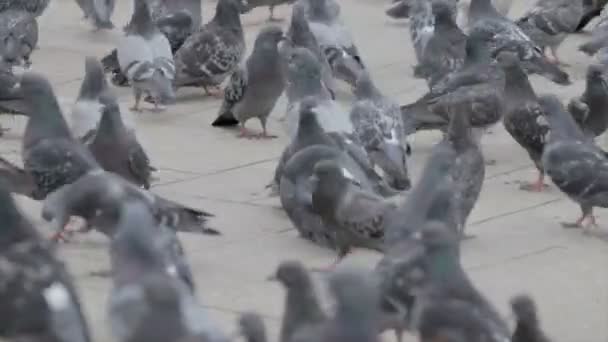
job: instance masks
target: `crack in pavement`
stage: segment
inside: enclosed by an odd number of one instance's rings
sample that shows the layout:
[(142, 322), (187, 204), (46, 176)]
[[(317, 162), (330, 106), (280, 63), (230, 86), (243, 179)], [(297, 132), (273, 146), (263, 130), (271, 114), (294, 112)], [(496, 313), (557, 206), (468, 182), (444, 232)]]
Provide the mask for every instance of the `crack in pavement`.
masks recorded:
[(560, 245), (553, 245), (537, 250), (510, 257), (500, 261), (491, 263), (475, 265), (475, 266), (468, 267), (464, 268), (469, 271), (474, 271), (487, 269), (506, 264), (515, 261), (517, 261), (540, 255), (557, 250), (567, 250), (568, 247)]

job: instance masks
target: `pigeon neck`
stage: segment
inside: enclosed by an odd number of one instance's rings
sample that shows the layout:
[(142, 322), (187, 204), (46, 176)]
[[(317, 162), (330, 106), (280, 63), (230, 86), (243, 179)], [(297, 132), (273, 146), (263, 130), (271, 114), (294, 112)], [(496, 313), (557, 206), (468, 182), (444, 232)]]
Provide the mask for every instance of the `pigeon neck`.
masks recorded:
[(319, 124), (314, 113), (304, 113), (300, 118), (297, 134), (297, 140), (301, 140), (311, 136), (318, 136), (324, 134), (323, 130)]
[(223, 27), (229, 27), (241, 31), (242, 28), (239, 11), (227, 1), (219, 0), (216, 8), (216, 12), (213, 21), (219, 25)]
[(86, 99), (95, 99), (107, 88), (107, 84), (102, 70), (95, 69), (87, 72), (83, 81), (79, 94), (79, 98)]
[(71, 138), (71, 133), (58, 105), (57, 101), (54, 97), (45, 101), (38, 99), (30, 102), (30, 113), (28, 122), (26, 128), (24, 139), (24, 146), (29, 146), (43, 139), (52, 138)]
[(292, 90), (291, 92), (300, 98), (305, 98), (303, 97), (322, 95), (323, 93), (323, 87), (320, 78), (309, 74), (309, 75), (304, 76), (310, 78), (303, 80), (296, 80), (290, 83)]
[(117, 108), (108, 108), (106, 107), (103, 112), (99, 125), (99, 131), (97, 135), (98, 137), (105, 138), (103, 137), (110, 138), (120, 136), (124, 134), (126, 130), (120, 112)]
[(562, 109), (557, 109), (545, 115), (549, 124), (550, 130), (550, 140), (571, 139), (580, 141), (584, 141), (587, 139), (581, 129), (570, 114)]
[(517, 64), (509, 67), (505, 68), (505, 85), (506, 105), (517, 105), (536, 97), (535, 93), (524, 71)]

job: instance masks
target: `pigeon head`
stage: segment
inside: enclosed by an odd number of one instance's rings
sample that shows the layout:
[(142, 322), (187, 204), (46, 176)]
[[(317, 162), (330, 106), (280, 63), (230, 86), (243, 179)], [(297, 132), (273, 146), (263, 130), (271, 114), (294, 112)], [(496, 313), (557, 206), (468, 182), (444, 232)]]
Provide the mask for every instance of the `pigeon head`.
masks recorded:
[(1, 52), (3, 61), (11, 65), (18, 65), (22, 63), (21, 46), (19, 39), (11, 32), (9, 32), (4, 39), (2, 46), (2, 50)]
[(517, 53), (516, 53), (512, 51), (504, 50), (499, 52), (495, 58), (500, 66), (506, 70), (516, 67), (520, 65), (520, 61), (518, 56)]
[(264, 323), (260, 315), (256, 313), (252, 312), (246, 312), (241, 315), (238, 320), (239, 331), (241, 335), (245, 338), (247, 342), (267, 342), (266, 329)]
[(289, 33), (294, 43), (301, 37), (305, 34), (308, 38), (312, 34), (309, 27), (306, 16), (305, 8), (302, 6), (293, 6), (290, 26)]
[(143, 37), (147, 39), (151, 38), (157, 29), (153, 22), (150, 8), (146, 0), (135, 0), (135, 7), (131, 19), (129, 23), (125, 29), (125, 33), (129, 35), (138, 35)]
[(254, 50), (260, 48), (276, 50), (278, 46), (279, 42), (285, 39), (282, 29), (279, 26), (273, 25), (266, 27), (262, 29), (256, 38), (254, 45)]
[(537, 311), (536, 306), (532, 298), (527, 295), (518, 295), (510, 300), (510, 303), (512, 311), (517, 320), (517, 326), (525, 326), (533, 328), (538, 326), (538, 322)]
[(85, 62), (85, 74), (80, 90), (78, 98), (81, 99), (95, 99), (99, 97), (101, 93), (108, 89), (108, 85), (105, 76), (102, 64), (94, 57), (86, 57)]
[(604, 74), (604, 67), (600, 65), (596, 64), (592, 64), (588, 66), (586, 78), (587, 76), (587, 83), (589, 88), (589, 84), (597, 84), (597, 83), (601, 84), (606, 88), (608, 89), (608, 86), (606, 82), (606, 78)]
[(300, 107), (298, 126), (298, 134), (302, 133), (307, 134), (313, 131), (323, 131), (323, 129), (318, 122), (317, 115), (314, 108), (318, 105), (318, 101), (313, 97), (307, 97), (301, 102)]
[(337, 78), (347, 83), (352, 87), (355, 88), (360, 75), (366, 71), (359, 56), (353, 55), (341, 48), (331, 46), (325, 48), (323, 52), (333, 72)]
[(433, 1), (432, 4), (432, 11), (435, 17), (436, 22), (449, 22), (453, 21), (453, 12), (449, 5), (444, 1)]
[(268, 278), (270, 280), (275, 280), (281, 282), (286, 288), (291, 289), (304, 289), (308, 288), (312, 286), (312, 281), (308, 272), (304, 267), (302, 263), (298, 261), (283, 261), (278, 267), (275, 273)]
[(378, 313), (376, 309), (379, 307), (380, 301), (379, 285), (376, 278), (367, 272), (359, 269), (346, 269), (339, 270), (330, 276), (329, 281), (329, 289), (336, 301), (336, 315), (339, 315), (351, 318), (366, 318), (373, 317), (375, 319)]
[(219, 0), (217, 3), (215, 16), (213, 20), (222, 26), (231, 27), (241, 27), (240, 15), (248, 12), (250, 8), (247, 0)]

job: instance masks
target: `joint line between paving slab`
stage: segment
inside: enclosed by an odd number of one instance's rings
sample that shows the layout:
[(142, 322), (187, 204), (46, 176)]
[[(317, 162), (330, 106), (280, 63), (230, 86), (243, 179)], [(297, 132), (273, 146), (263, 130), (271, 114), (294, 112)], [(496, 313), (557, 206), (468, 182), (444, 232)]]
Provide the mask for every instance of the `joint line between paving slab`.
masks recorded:
[(565, 246), (559, 245), (554, 245), (537, 250), (510, 257), (501, 261), (493, 263), (483, 264), (478, 265), (470, 267), (466, 267), (467, 270), (472, 271), (482, 270), (490, 268), (507, 263), (524, 259), (536, 256), (557, 250), (565, 250), (569, 249)]
[(471, 226), (476, 226), (496, 219), (505, 217), (531, 210), (548, 205), (549, 204), (555, 203), (563, 200), (563, 198), (554, 198), (554, 199), (543, 202), (532, 206), (523, 208), (508, 212), (496, 215), (480, 220), (474, 222), (469, 225)]

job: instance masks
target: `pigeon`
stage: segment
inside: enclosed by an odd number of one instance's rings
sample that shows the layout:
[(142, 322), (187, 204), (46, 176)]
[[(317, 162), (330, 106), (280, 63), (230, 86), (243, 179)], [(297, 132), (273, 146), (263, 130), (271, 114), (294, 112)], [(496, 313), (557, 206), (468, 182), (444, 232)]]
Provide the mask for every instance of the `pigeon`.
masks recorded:
[(583, 44), (579, 45), (578, 50), (590, 56), (595, 56), (603, 65), (605, 61), (605, 57), (608, 45), (608, 25), (600, 25), (593, 30), (592, 33), (591, 38)]
[(127, 341), (131, 342), (142, 341), (228, 341), (225, 335), (211, 323), (207, 314), (186, 284), (174, 275), (175, 269), (166, 263), (161, 246), (156, 244), (150, 231), (155, 222), (141, 203), (126, 203), (122, 206), (116, 234), (111, 243), (111, 258), (113, 282), (108, 305), (108, 317), (112, 333), (116, 341)]
[(173, 54), (180, 48), (189, 36), (201, 27), (202, 19), (202, 0), (155, 0), (150, 2), (152, 18), (156, 25), (169, 41), (171, 48)]
[(301, 342), (307, 341), (334, 342), (375, 342), (380, 341), (378, 334), (378, 320), (379, 314), (376, 308), (379, 301), (379, 293), (376, 281), (369, 273), (358, 269), (351, 268), (337, 271), (329, 277), (329, 291), (333, 297), (336, 304), (334, 316), (321, 325), (305, 329), (295, 335), (292, 341)]
[(327, 89), (323, 86), (321, 73), (322, 71), (320, 64), (314, 55), (310, 50), (303, 48), (296, 48), (289, 52), (287, 59), (287, 82), (286, 93), (288, 102), (286, 123), (288, 136), (291, 140), (296, 135), (298, 122), (299, 108), (303, 99), (311, 97), (318, 101), (315, 111), (317, 115), (317, 120), (325, 132), (337, 132), (349, 134), (353, 133), (354, 129), (348, 114), (337, 102), (331, 99), (331, 95)]
[(384, 239), (384, 217), (397, 206), (394, 200), (383, 198), (358, 187), (359, 182), (348, 169), (344, 167), (334, 160), (321, 160), (315, 164), (312, 179), (312, 209), (320, 215), (327, 229), (334, 230), (338, 254), (337, 264), (348, 254), (353, 246), (369, 248), (381, 251)]
[(126, 35), (119, 41), (117, 49), (117, 57), (122, 73), (126, 75), (133, 89), (135, 101), (133, 110), (138, 111), (141, 98), (144, 93), (152, 98), (156, 109), (161, 104), (170, 104), (175, 102), (175, 96), (171, 81), (175, 78), (175, 67), (169, 43), (167, 39), (154, 24), (151, 17), (150, 10), (145, 0), (136, 0), (136, 6)]
[(209, 95), (209, 88), (217, 89), (215, 95), (221, 95), (219, 91), (221, 83), (237, 69), (245, 54), (245, 43), (243, 30), (240, 19), (240, 15), (249, 9), (241, 0), (219, 0), (217, 4), (214, 18), (208, 23), (189, 37), (175, 54), (176, 72), (176, 78), (174, 84), (178, 88), (184, 86), (202, 86)]
[(517, 321), (511, 340), (513, 342), (550, 342), (550, 340), (541, 329), (536, 307), (536, 306), (532, 298), (527, 295), (519, 295), (513, 298), (510, 301), (512, 311)]
[(465, 238), (472, 237), (465, 234), (466, 222), (480, 195), (485, 177), (485, 164), (481, 149), (477, 142), (472, 135), (472, 131), (469, 121), (469, 116), (465, 109), (457, 105), (453, 109), (447, 133), (440, 144), (444, 144), (448, 148), (453, 149), (455, 158), (449, 173), (453, 179), (454, 192), (453, 197), (454, 204), (453, 205), (457, 231), (461, 238)]
[(321, 77), (324, 85), (330, 94), (331, 98), (335, 100), (335, 83), (331, 68), (326, 58), (324, 53), (311, 30), (306, 17), (306, 10), (301, 6), (293, 6), (290, 26), (286, 35), (288, 39), (287, 43), (291, 43), (292, 47), (300, 47), (309, 49), (314, 54), (321, 66)]
[(2, 50), (7, 51), (13, 50), (13, 53), (6, 54), (5, 62), (15, 66), (23, 66), (27, 68), (31, 67), (31, 55), (37, 46), (39, 37), (39, 28), (37, 20), (31, 13), (20, 9), (8, 9), (0, 12), (0, 39), (2, 39)]
[[(102, 102), (109, 103), (104, 107), (101, 120), (93, 138), (87, 144), (87, 146), (97, 161), (102, 167), (105, 170), (119, 175), (136, 186), (142, 187), (146, 190), (150, 188), (151, 183), (152, 173), (157, 170), (151, 166), (148, 155), (138, 141), (134, 131), (126, 128), (123, 122), (119, 106), (114, 100), (114, 96), (102, 95)], [(110, 100), (103, 99), (110, 96)]]
[(282, 324), (278, 341), (283, 342), (292, 341), (293, 337), (300, 330), (304, 329), (308, 326), (316, 326), (321, 324), (328, 319), (321, 307), (320, 301), (316, 292), (310, 275), (301, 262), (297, 261), (282, 261), (275, 272), (268, 279), (272, 281), (278, 281), (285, 287), (286, 293)]
[[(341, 21), (339, 17), (339, 5), (335, 2), (328, 0), (307, 0), (308, 8), (307, 15), (309, 26), (325, 55), (335, 77), (343, 81), (352, 86), (354, 85), (358, 76), (365, 68), (364, 64), (349, 30)], [(332, 5), (337, 7), (335, 10)]]
[[(95, 57), (85, 57), (85, 74), (76, 102), (72, 108), (72, 112), (70, 118), (70, 129), (74, 137), (82, 141), (86, 140), (85, 138), (93, 136), (98, 127), (101, 118), (104, 105), (100, 100), (102, 95), (111, 91), (105, 77), (102, 65)], [(124, 115), (123, 120), (127, 126), (128, 130), (135, 130), (133, 116), (128, 115)]]
[(415, 69), (415, 74), (426, 79), (430, 89), (440, 80), (448, 74), (461, 68), (464, 62), (466, 51), (466, 41), (467, 37), (457, 25), (452, 17), (450, 7), (445, 2), (437, 2), (433, 4), (434, 26), (421, 54), (418, 65)]
[(542, 50), (549, 48), (552, 53), (552, 60), (558, 64), (562, 64), (557, 55), (557, 50), (568, 34), (574, 32), (583, 15), (583, 5), (582, 1), (559, 0), (538, 0), (533, 8), (523, 15), (516, 23), (528, 37), (532, 39)]
[(0, 219), (2, 223), (0, 230), (0, 262), (2, 271), (0, 273), (0, 300), (3, 318), (0, 324), (0, 338), (13, 341), (21, 340), (40, 341), (62, 341), (85, 342), (92, 341), (88, 328), (72, 278), (63, 264), (55, 255), (54, 250), (38, 233), (33, 225), (21, 214), (3, 181), (0, 185)]
[[(458, 23), (459, 27), (465, 28), (469, 26), (470, 20), (470, 10), (471, 4), (473, 0), (457, 0), (458, 14)], [(513, 0), (491, 0), (491, 3), (498, 13), (506, 17), (509, 12), (513, 2)]]
[(52, 88), (48, 80), (38, 74), (27, 73), (22, 76), (20, 90), (24, 99), (28, 104), (28, 120), (24, 134), (22, 148), (22, 158), (25, 172), (33, 178), (36, 189), (33, 199), (42, 200), (50, 193), (65, 185), (72, 183), (91, 170), (101, 169), (99, 165), (85, 147), (73, 138), (63, 116)]
[(90, 20), (92, 24), (96, 30), (105, 29), (113, 29), (114, 25), (111, 20), (112, 15), (115, 7), (115, 0), (75, 0), (83, 12), (84, 18)]
[(433, 14), (432, 5), (432, 1), (422, 0), (413, 0), (410, 10), (411, 14), (411, 20), (409, 28), (410, 36), (418, 63), (422, 63), (427, 43), (430, 40), (434, 33), (435, 18)]
[(377, 165), (389, 179), (389, 185), (398, 190), (407, 190), (410, 186), (407, 162), (409, 146), (405, 140), (403, 124), (399, 107), (395, 102), (383, 95), (375, 85), (367, 72), (363, 72), (357, 82), (354, 92), (357, 99), (350, 112), (350, 118), (353, 123), (355, 135), (368, 153), (373, 167)]
[(503, 108), (504, 74), (496, 64), (483, 45), (488, 38), (484, 33), (472, 33), (467, 40), (465, 61), (462, 68), (448, 75), (434, 85), (431, 91), (413, 103), (400, 107), (407, 136), (415, 130), (436, 129), (445, 130), (449, 122), (449, 112), (454, 105), (466, 106), (469, 113), (471, 126), (477, 128), (486, 128), (498, 122), (502, 116)]
[(539, 102), (549, 124), (550, 132), (548, 140), (543, 151), (542, 162), (545, 171), (556, 186), (572, 200), (578, 203), (581, 207), (582, 215), (575, 223), (562, 223), (563, 228), (582, 228), (584, 223), (587, 219), (590, 227), (597, 225), (593, 212), (593, 207), (608, 207), (603, 175), (608, 168), (608, 160), (606, 154), (589, 139), (578, 126), (572, 117), (563, 106), (557, 97), (550, 95), (540, 97)]
[(537, 96), (520, 64), (518, 57), (514, 55), (502, 54), (499, 62), (503, 68), (506, 77), (505, 84), (505, 112), (503, 120), (504, 127), (519, 145), (525, 149), (535, 166), (539, 172), (538, 180), (533, 183), (527, 183), (520, 185), (522, 190), (539, 192), (543, 190), (545, 186), (544, 181), (544, 171), (541, 159), (543, 151), (549, 132), (549, 125), (539, 104)]
[[(234, 125), (240, 122), (241, 130), (240, 137), (248, 137), (273, 138), (274, 136), (268, 134), (266, 126), (268, 117), (274, 108), (285, 87), (284, 68), (281, 63), (278, 45), (284, 38), (282, 30), (277, 26), (268, 26), (259, 33), (254, 44), (253, 51), (243, 67), (236, 70), (232, 75), (229, 82), (224, 90), (224, 99), (217, 118), (211, 125), (216, 126)], [(249, 131), (245, 128), (245, 122), (251, 118), (259, 118), (262, 128), (262, 134), (256, 134)]]
[(162, 224), (172, 230), (182, 232), (191, 232), (209, 235), (221, 235), (214, 229), (207, 227), (207, 220), (214, 215), (202, 210), (191, 208), (161, 197), (138, 187), (117, 175), (99, 170), (95, 170), (85, 175), (72, 184), (65, 186), (52, 194), (45, 200), (42, 215), (45, 220), (52, 222), (55, 229), (62, 239), (64, 232), (63, 228), (71, 216), (82, 217), (88, 224), (107, 236), (111, 237), (115, 234), (118, 212), (117, 204), (127, 200), (137, 201), (145, 205), (153, 214), (158, 224)]
[(602, 11), (604, 7), (608, 2), (608, 1), (604, 0), (591, 0), (589, 1), (584, 1), (583, 5), (584, 7), (584, 13), (581, 19), (576, 28), (575, 32), (579, 32), (583, 30), (593, 19), (601, 15)]
[(238, 320), (239, 331), (243, 336), (247, 342), (267, 342), (267, 337), (266, 328), (262, 318), (260, 315), (254, 312), (246, 312), (241, 314)]
[(15, 9), (25, 11), (31, 14), (36, 17), (40, 16), (45, 11), (49, 4), (50, 0), (2, 0), (0, 3), (0, 12), (2, 12), (11, 9)]
[(276, 19), (274, 16), (274, 8), (277, 6), (284, 4), (290, 4), (294, 2), (296, 0), (248, 0), (248, 6), (251, 8), (255, 8), (264, 6), (268, 6), (269, 8), (269, 14), (268, 21), (270, 22), (277, 21), (281, 21), (281, 19)]
[(608, 112), (606, 109), (608, 105), (608, 85), (604, 71), (604, 66), (595, 64), (591, 64), (587, 69), (586, 82), (586, 87), (584, 92), (581, 97), (572, 99), (568, 105), (568, 110), (582, 129), (584, 133), (594, 138), (604, 133), (608, 128)]
[(492, 7), (490, 0), (472, 0), (471, 7), (471, 14), (476, 13), (474, 23), (469, 31), (469, 35), (475, 34), (480, 34), (486, 37), (484, 48), (489, 51), (491, 55), (495, 56), (502, 50), (509, 49), (518, 53), (520, 59), (524, 64), (524, 69), (529, 73), (535, 73), (547, 78), (556, 84), (565, 85), (570, 84), (569, 75), (555, 64), (548, 60), (539, 46), (532, 40), (526, 34), (519, 26), (507, 18), (497, 13), (496, 9)]

